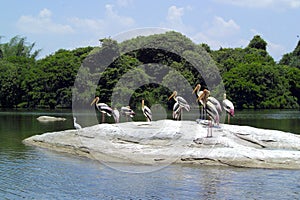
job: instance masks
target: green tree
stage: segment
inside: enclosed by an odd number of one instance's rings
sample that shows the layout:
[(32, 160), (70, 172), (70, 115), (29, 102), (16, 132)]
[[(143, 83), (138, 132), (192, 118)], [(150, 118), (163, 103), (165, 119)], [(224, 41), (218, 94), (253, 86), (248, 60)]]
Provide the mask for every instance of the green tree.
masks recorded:
[(287, 65), (292, 67), (296, 67), (296, 68), (300, 69), (300, 40), (299, 40), (297, 45), (295, 49), (290, 53), (284, 54), (282, 58), (279, 62), (279, 64), (283, 65)]
[(249, 48), (253, 48), (262, 50), (266, 51), (267, 43), (266, 41), (262, 39), (259, 35), (255, 35), (248, 45)]
[[(71, 51), (62, 49), (57, 51), (54, 55), (51, 55), (38, 61), (35, 68), (31, 70), (30, 74), (36, 74), (33, 81), (29, 76), (26, 80), (26, 84), (30, 95), (28, 98), (38, 104), (34, 106), (49, 107), (49, 108), (62, 107), (71, 107), (72, 99), (72, 87), (73, 87), (76, 75), (81, 64), (84, 59), (92, 49), (90, 46), (85, 48), (79, 48)], [(29, 85), (34, 85), (34, 87), (30, 87)]]
[(228, 72), (225, 73), (223, 78), (228, 95), (233, 101), (237, 108), (296, 108), (299, 106), (293, 93), (291, 93), (290, 86), (288, 81), (285, 77), (288, 75), (284, 72), (282, 77), (282, 67), (278, 66), (266, 65), (259, 63), (253, 63), (251, 64), (242, 64), (237, 67), (232, 69)]
[(23, 57), (31, 58), (36, 59), (41, 50), (40, 49), (36, 50), (33, 51), (34, 47), (35, 47), (35, 43), (30, 44), (27, 42), (26, 41), (26, 37), (15, 36), (7, 43), (0, 44), (0, 50), (1, 54), (0, 58), (7, 58), (12, 56)]

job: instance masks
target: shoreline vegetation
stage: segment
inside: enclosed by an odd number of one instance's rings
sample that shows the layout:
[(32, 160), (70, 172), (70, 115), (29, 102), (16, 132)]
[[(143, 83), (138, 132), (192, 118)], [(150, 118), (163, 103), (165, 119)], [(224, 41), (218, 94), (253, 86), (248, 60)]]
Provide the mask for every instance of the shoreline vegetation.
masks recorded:
[[(300, 101), (300, 40), (292, 52), (284, 54), (280, 61), (276, 62), (267, 52), (267, 43), (258, 35), (253, 37), (246, 48), (221, 48), (217, 50), (211, 50), (207, 44), (195, 44), (188, 38), (177, 32), (171, 31), (163, 34), (151, 35), (146, 37), (142, 36), (119, 43), (109, 38), (101, 39), (101, 45), (97, 47), (84, 47), (73, 50), (61, 49), (41, 59), (37, 59), (40, 50), (33, 51), (36, 43), (28, 44), (25, 39), (17, 36), (6, 43), (0, 43), (0, 108), (50, 108), (72, 108), (72, 93), (76, 92), (77, 101), (87, 105), (91, 102), (90, 95), (73, 90), (76, 76), (80, 67), (86, 58), (100, 52), (108, 52), (116, 58), (101, 75), (96, 91), (96, 96), (100, 96), (100, 102), (110, 103), (113, 92), (119, 79), (125, 74), (138, 66), (144, 66), (145, 74), (140, 72), (140, 76), (135, 76), (135, 81), (146, 80), (150, 83), (142, 86), (134, 91), (126, 91), (125, 86), (116, 89), (132, 93), (130, 107), (137, 110), (140, 106), (140, 100), (144, 97), (147, 105), (161, 104), (171, 108), (173, 103), (167, 101), (167, 97), (171, 91), (167, 88), (157, 84), (151, 84), (152, 74), (161, 73), (154, 63), (171, 67), (179, 71), (188, 81), (192, 87), (199, 83), (206, 87), (204, 79), (198, 74), (193, 74), (193, 66), (177, 55), (158, 49), (140, 49), (123, 55), (119, 53), (139, 43), (150, 43), (154, 41), (173, 41), (176, 47), (190, 50), (182, 53), (200, 55), (204, 49), (210, 56), (219, 70), (228, 97), (233, 103), (236, 109), (299, 109)], [(85, 73), (98, 77), (97, 70)], [(173, 74), (164, 74), (166, 79)], [(110, 105), (117, 107), (122, 105)]]

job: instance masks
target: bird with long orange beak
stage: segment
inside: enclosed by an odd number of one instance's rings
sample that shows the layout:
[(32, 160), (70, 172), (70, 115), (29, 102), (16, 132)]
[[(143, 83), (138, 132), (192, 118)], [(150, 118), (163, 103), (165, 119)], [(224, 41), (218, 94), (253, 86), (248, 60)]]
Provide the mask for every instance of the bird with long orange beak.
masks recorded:
[(207, 133), (207, 137), (212, 137), (212, 126), (213, 126), (212, 122), (219, 124), (219, 119), (220, 121), (219, 114), (216, 107), (215, 106), (212, 102), (208, 100), (210, 93), (207, 89), (204, 89), (203, 92), (198, 98), (199, 101), (202, 100), (204, 104), (204, 108), (206, 111), (206, 112), (208, 115), (209, 120)]
[(145, 105), (144, 104), (144, 99), (142, 99), (142, 111), (148, 122), (151, 122), (152, 120), (152, 113), (149, 107)]
[(174, 91), (170, 97), (167, 99), (169, 100), (173, 98), (176, 102), (175, 105), (177, 102), (178, 106), (175, 106), (174, 104), (173, 111), (173, 117), (176, 116), (178, 116), (175, 119), (179, 120), (179, 116), (178, 118), (179, 115), (181, 119), (182, 118), (183, 108), (187, 110), (188, 111), (190, 111), (190, 107), (186, 100), (182, 97), (181, 96), (177, 96), (177, 91)]
[(106, 104), (104, 103), (99, 103), (99, 97), (95, 97), (93, 101), (91, 103), (91, 107), (94, 103), (95, 105), (99, 112), (100, 111), (102, 114), (102, 123), (106, 122), (105, 121), (105, 114), (109, 116), (110, 117), (112, 115), (113, 109)]

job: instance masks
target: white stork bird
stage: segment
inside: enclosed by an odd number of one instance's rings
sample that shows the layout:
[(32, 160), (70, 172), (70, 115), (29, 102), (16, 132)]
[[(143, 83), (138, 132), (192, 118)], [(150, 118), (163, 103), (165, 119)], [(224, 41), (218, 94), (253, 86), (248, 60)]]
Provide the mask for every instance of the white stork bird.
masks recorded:
[(145, 106), (144, 103), (144, 99), (142, 99), (142, 111), (148, 122), (151, 122), (152, 120), (152, 113), (149, 107)]
[(183, 108), (187, 110), (188, 111), (190, 111), (190, 107), (186, 100), (182, 97), (181, 96), (177, 96), (177, 91), (174, 91), (170, 97), (167, 99), (170, 100), (172, 98), (177, 102), (174, 104), (178, 103), (179, 106), (175, 105), (173, 106), (173, 117), (176, 116), (178, 117), (176, 118), (174, 118), (178, 120), (180, 116), (181, 119), (182, 117)]
[(215, 106), (219, 113), (219, 116), (222, 112), (222, 108), (220, 102), (215, 98), (211, 96), (209, 96), (208, 99), (209, 103), (210, 102)]
[(207, 135), (207, 137), (212, 137), (212, 120), (215, 123), (219, 124), (219, 114), (215, 105), (210, 101), (208, 99), (210, 92), (206, 89), (204, 89), (203, 92), (198, 98), (199, 102), (201, 99), (204, 103), (204, 107), (207, 113), (209, 118), (210, 118), (208, 126)]
[(94, 103), (96, 107), (102, 114), (102, 123), (104, 123), (105, 119), (105, 114), (106, 114), (110, 117), (112, 115), (113, 109), (106, 104), (104, 103), (99, 103), (99, 97), (95, 97), (95, 98), (91, 103), (91, 107)]
[[(203, 94), (203, 91), (200, 91), (201, 86), (202, 85), (198, 84), (197, 85), (194, 89), (192, 93), (195, 93), (195, 90), (198, 97), (197, 101), (200, 100), (199, 101), (204, 108), (206, 106), (203, 104), (207, 104), (208, 100), (209, 101), (215, 106), (219, 113), (219, 116), (222, 112), (222, 108), (220, 102), (215, 98), (211, 96), (210, 97), (210, 93), (207, 89), (208, 92), (203, 99), (199, 99), (199, 97)], [(201, 110), (201, 114), (202, 116), (202, 112)], [(203, 114), (206, 115), (206, 113)]]
[(82, 129), (81, 125), (79, 125), (76, 121), (76, 117), (73, 117), (74, 125), (75, 129), (78, 129), (76, 130), (81, 129)]
[(180, 103), (176, 102), (175, 103), (173, 107), (173, 115), (172, 115), (174, 120), (175, 118), (177, 121), (181, 119), (181, 109), (182, 109), (179, 104)]
[(135, 116), (135, 112), (129, 107), (131, 106), (125, 106), (121, 107), (121, 114), (126, 117), (126, 118), (128, 122), (128, 117), (133, 118)]
[(207, 137), (212, 137), (212, 120), (215, 123), (219, 124), (219, 114), (214, 104), (209, 101), (208, 101), (206, 105), (206, 108), (208, 116), (210, 119), (209, 127), (207, 135)]
[(232, 102), (226, 98), (226, 92), (224, 95), (224, 98), (222, 102), (224, 110), (225, 110), (228, 115), (228, 125), (230, 122), (230, 116), (232, 116), (233, 118), (234, 114), (234, 107)]

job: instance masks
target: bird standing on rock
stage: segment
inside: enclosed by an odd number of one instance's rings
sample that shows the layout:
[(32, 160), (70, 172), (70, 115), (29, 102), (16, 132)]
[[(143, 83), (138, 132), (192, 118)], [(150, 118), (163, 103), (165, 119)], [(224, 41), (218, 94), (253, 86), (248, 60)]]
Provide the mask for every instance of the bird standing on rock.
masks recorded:
[(152, 113), (149, 107), (145, 106), (144, 103), (144, 99), (142, 99), (142, 109), (143, 113), (149, 123), (150, 122), (152, 121)]
[(228, 115), (228, 124), (230, 124), (230, 116), (232, 116), (233, 118), (234, 114), (234, 106), (232, 102), (226, 98), (226, 92), (224, 95), (224, 98), (222, 102), (224, 110), (225, 110)]
[[(174, 91), (170, 97), (167, 99), (170, 100), (172, 98), (177, 102), (174, 104), (178, 103), (179, 107), (174, 105), (173, 108), (173, 117), (176, 116), (177, 116), (178, 119), (176, 120), (180, 119), (178, 117), (179, 115), (182, 120), (182, 118), (183, 108), (187, 110), (188, 111), (190, 111), (190, 107), (186, 100), (182, 97), (181, 96), (177, 96), (177, 91)], [(177, 113), (174, 113), (175, 112)]]
[(100, 111), (102, 114), (102, 123), (106, 122), (105, 121), (105, 114), (109, 116), (109, 118), (112, 114), (113, 109), (106, 104), (104, 103), (99, 103), (99, 97), (95, 97), (95, 98), (91, 103), (91, 107), (94, 103), (95, 105), (99, 112)]
[(203, 92), (198, 98), (199, 101), (202, 100), (204, 105), (204, 110), (205, 108), (207, 115), (208, 113), (209, 120), (207, 133), (207, 137), (212, 137), (212, 122), (219, 124), (219, 114), (216, 107), (212, 102), (208, 100), (210, 93), (207, 89), (204, 89)]
[(126, 117), (126, 120), (129, 121), (129, 117), (132, 118), (135, 116), (135, 112), (129, 107), (131, 106), (125, 106), (121, 107), (121, 114)]
[(173, 119), (177, 120), (177, 121), (181, 119), (181, 109), (182, 109), (179, 104), (180, 103), (176, 102), (175, 103), (173, 107), (173, 115), (172, 113)]
[(82, 129), (81, 125), (79, 125), (76, 121), (76, 117), (73, 117), (73, 120), (75, 129), (78, 129), (76, 130), (81, 129)]

